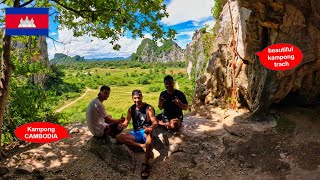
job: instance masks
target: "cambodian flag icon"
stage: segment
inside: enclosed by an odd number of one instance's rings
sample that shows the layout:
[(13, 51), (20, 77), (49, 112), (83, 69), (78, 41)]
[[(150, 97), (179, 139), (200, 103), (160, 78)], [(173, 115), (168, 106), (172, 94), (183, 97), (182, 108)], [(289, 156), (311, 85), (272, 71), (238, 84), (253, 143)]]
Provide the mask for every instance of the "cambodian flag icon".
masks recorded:
[(6, 8), (5, 11), (5, 27), (6, 35), (44, 35), (48, 36), (49, 18), (48, 14), (50, 9), (46, 8)]

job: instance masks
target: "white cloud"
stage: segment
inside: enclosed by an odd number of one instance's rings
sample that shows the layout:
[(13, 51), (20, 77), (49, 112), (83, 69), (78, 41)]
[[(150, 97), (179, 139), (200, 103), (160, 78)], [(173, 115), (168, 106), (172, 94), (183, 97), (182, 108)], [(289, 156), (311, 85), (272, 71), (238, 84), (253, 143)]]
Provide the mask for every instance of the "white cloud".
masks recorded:
[(182, 31), (178, 32), (177, 36), (188, 35), (186, 36), (192, 37), (195, 31), (196, 30), (190, 30), (188, 31)]
[(210, 30), (211, 29), (212, 29), (215, 24), (215, 20), (209, 20), (204, 22), (203, 21), (202, 26), (208, 25)]
[[(124, 37), (120, 38), (119, 42), (118, 42), (121, 47), (120, 51), (113, 50), (113, 46), (109, 43), (111, 40), (102, 40), (92, 36), (86, 35), (79, 37), (74, 37), (72, 31), (65, 28), (59, 28), (58, 33), (58, 37), (57, 41), (64, 43), (62, 44), (55, 42), (53, 46), (53, 40), (49, 39), (47, 40), (48, 46), (49, 59), (52, 59), (55, 53), (63, 53), (72, 56), (79, 55), (89, 59), (91, 58), (114, 57), (126, 57), (130, 56), (134, 52), (135, 52), (142, 40), (142, 38), (133, 39), (133, 38)], [(152, 37), (148, 34), (144, 36), (149, 38)]]
[(167, 9), (168, 14), (169, 12), (169, 17), (162, 20), (162, 22), (166, 24), (167, 25), (173, 25), (188, 21), (190, 20), (195, 21), (200, 21), (207, 17), (212, 16), (211, 11), (211, 7), (213, 7), (214, 3), (214, 1), (210, 0), (174, 0), (168, 4)]
[(53, 36), (58, 34), (56, 32), (52, 32), (48, 35)]

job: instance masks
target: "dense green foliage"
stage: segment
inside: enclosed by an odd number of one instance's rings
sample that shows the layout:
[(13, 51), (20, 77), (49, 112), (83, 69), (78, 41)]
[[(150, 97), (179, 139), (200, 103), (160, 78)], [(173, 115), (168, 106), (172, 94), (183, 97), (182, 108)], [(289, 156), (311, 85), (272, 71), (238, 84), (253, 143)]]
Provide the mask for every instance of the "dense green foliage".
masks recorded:
[(187, 66), (185, 62), (173, 62), (163, 63), (159, 62), (155, 63), (149, 62), (143, 62), (143, 63), (135, 61), (125, 60), (118, 61), (114, 60), (106, 60), (104, 61), (100, 61), (80, 62), (72, 62), (74, 63), (66, 62), (58, 62), (59, 67), (67, 69), (84, 70), (90, 69), (93, 68), (107, 68), (114, 69), (118, 68), (123, 69), (139, 67), (143, 69), (149, 69), (153, 67), (158, 67), (158, 69), (159, 69), (163, 67), (178, 67), (182, 68)]
[(214, 7), (212, 7), (211, 11), (214, 18), (217, 19), (218, 19), (223, 8), (225, 2), (224, 1), (226, 0), (215, 0), (214, 3)]
[[(131, 32), (133, 37), (143, 37), (145, 31), (149, 32), (154, 38), (158, 39), (166, 37), (173, 38), (176, 32), (170, 29), (166, 32), (163, 30), (163, 26), (159, 24), (159, 20), (168, 16), (168, 14), (162, 0), (145, 1), (141, 0), (135, 1), (120, 1), (116, 0), (102, 1), (82, 1), (54, 0), (54, 2), (59, 5), (56, 6), (61, 15), (62, 16), (57, 16), (57, 20), (68, 28), (73, 29), (76, 36), (79, 36), (87, 34), (91, 34), (96, 37), (103, 39), (110, 38), (113, 45), (114, 43), (114, 49), (118, 50), (121, 46), (117, 42), (121, 37), (129, 31)], [(64, 7), (69, 7), (68, 9)]]

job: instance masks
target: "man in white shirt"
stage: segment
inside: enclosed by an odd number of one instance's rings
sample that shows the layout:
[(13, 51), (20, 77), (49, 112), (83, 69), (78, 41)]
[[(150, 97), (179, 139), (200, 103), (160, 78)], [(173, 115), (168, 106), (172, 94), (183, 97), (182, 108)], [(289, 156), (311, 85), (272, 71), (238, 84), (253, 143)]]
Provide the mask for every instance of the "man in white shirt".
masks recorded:
[(101, 137), (105, 135), (110, 135), (114, 137), (122, 131), (122, 128), (118, 127), (120, 123), (124, 122), (125, 118), (123, 116), (119, 119), (114, 119), (109, 115), (107, 114), (104, 106), (102, 103), (103, 101), (108, 99), (111, 90), (109, 86), (102, 86), (99, 93), (97, 98), (93, 99), (88, 106), (86, 112), (86, 119), (88, 128), (93, 135), (99, 137)]

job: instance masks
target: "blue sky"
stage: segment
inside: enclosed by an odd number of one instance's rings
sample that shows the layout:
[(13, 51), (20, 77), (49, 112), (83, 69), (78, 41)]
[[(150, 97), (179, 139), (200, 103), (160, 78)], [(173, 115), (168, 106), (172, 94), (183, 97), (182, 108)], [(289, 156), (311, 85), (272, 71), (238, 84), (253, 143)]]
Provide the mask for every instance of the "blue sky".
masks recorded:
[[(83, 56), (86, 58), (118, 57), (128, 57), (135, 51), (142, 40), (141, 38), (134, 39), (128, 36), (122, 37), (118, 43), (121, 45), (120, 51), (113, 50), (111, 44), (109, 44), (109, 40), (101, 40), (97, 38), (87, 36), (77, 37), (73, 37), (72, 31), (64, 28), (58, 29), (58, 25), (50, 21), (50, 29), (49, 36), (65, 44), (60, 44), (47, 37), (49, 59), (53, 58), (54, 53), (64, 53), (73, 56), (78, 55)], [(166, 27), (169, 27), (177, 31), (176, 40), (180, 47), (185, 48), (187, 44), (191, 42), (192, 36), (195, 30), (200, 28), (207, 24), (211, 27), (213, 26), (214, 22), (211, 12), (211, 8), (214, 4), (214, 0), (164, 0), (164, 2), (167, 6), (167, 11), (169, 14), (169, 18), (164, 19), (160, 22)], [(145, 37), (151, 37), (150, 35), (146, 34)]]
[[(53, 17), (50, 17), (49, 28), (49, 34), (50, 38), (47, 38), (49, 59), (52, 59), (55, 53), (63, 53), (72, 56), (78, 55), (83, 56), (88, 59), (94, 58), (111, 57), (128, 57), (135, 51), (142, 40), (141, 38), (134, 39), (129, 36), (122, 37), (118, 43), (121, 45), (120, 51), (113, 50), (109, 40), (103, 40), (93, 37), (87, 35), (79, 37), (74, 37), (71, 30), (59, 26), (59, 24), (53, 22)], [(207, 24), (211, 27), (214, 25), (214, 20), (211, 13), (211, 9), (214, 4), (214, 0), (164, 0), (164, 2), (167, 6), (167, 12), (169, 13), (169, 17), (164, 19), (160, 22), (166, 28), (176, 29), (177, 33), (175, 42), (179, 43), (179, 46), (185, 49), (187, 44), (191, 42), (192, 36), (195, 31)], [(63, 43), (64, 44), (54, 42), (51, 38)], [(144, 36), (152, 38), (148, 33)]]

